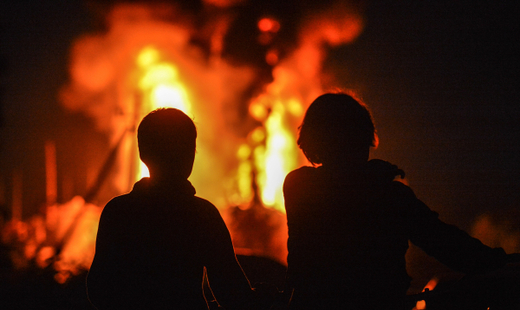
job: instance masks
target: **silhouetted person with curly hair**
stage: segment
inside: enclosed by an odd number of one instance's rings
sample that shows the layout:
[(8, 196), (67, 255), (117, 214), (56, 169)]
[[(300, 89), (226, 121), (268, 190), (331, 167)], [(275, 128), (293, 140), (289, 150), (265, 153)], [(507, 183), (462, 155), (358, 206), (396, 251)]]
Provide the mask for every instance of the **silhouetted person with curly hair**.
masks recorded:
[(463, 231), (438, 219), (438, 214), (432, 211), (416, 197), (410, 188), (393, 178), (405, 174), (395, 166), (380, 160), (369, 160), (369, 149), (377, 144), (374, 124), (370, 113), (366, 106), (351, 96), (343, 93), (328, 93), (317, 98), (308, 108), (299, 132), (298, 145), (313, 166), (302, 167), (293, 171), (287, 175), (284, 185), (285, 206), (289, 231), (288, 246), (288, 287), (294, 290), (289, 309), (402, 309), (405, 295), (410, 284), (410, 278), (406, 271), (405, 255), (410, 241), (449, 267), (467, 273), (480, 272), (504, 266), (509, 258), (502, 249), (489, 248)]
[(88, 296), (92, 303), (100, 309), (209, 309), (203, 294), (202, 283), (206, 269), (211, 289), (219, 304), (227, 309), (254, 309), (253, 291), (237, 260), (228, 230), (216, 207), (206, 200), (195, 196), (195, 189), (187, 179), (191, 173), (195, 156), (197, 132), (193, 121), (179, 109), (166, 108), (154, 111), (144, 117), (138, 128), (138, 143), (140, 157), (149, 169), (150, 176), (137, 182), (130, 193), (112, 199), (105, 207), (102, 213), (97, 236), (95, 257), (87, 278)]

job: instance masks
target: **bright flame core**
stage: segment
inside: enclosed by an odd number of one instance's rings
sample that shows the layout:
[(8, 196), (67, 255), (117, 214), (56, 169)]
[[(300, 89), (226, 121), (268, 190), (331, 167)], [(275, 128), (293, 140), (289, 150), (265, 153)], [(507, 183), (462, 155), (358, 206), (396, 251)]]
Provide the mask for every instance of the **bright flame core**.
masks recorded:
[[(285, 175), (298, 166), (298, 152), (295, 141), (295, 134), (286, 119), (291, 116), (301, 116), (304, 109), (300, 101), (293, 98), (286, 100), (279, 99), (279, 94), (269, 94), (258, 97), (251, 102), (249, 112), (256, 119), (262, 122), (263, 126), (252, 131), (250, 137), (252, 145), (244, 144), (238, 147), (237, 158), (240, 162), (237, 169), (237, 186), (242, 201), (248, 201), (252, 199), (253, 193), (251, 186), (254, 177), (259, 190), (259, 197), (264, 205), (284, 212), (282, 187)], [(140, 78), (137, 84), (142, 99), (141, 114), (139, 119), (151, 111), (161, 107), (171, 107), (180, 109), (191, 116), (192, 112), (192, 107), (186, 87), (181, 81), (179, 71), (173, 64), (165, 60), (160, 51), (153, 47), (147, 46), (141, 50), (136, 59), (136, 63), (140, 73)], [(137, 175), (137, 179), (149, 176), (148, 168), (140, 161)]]
[[(249, 136), (250, 144), (253, 145), (252, 156), (238, 156), (241, 161), (240, 165), (251, 169), (250, 162), (252, 160), (256, 176), (260, 199), (265, 206), (274, 208), (285, 213), (282, 188), (286, 174), (298, 166), (298, 151), (296, 145), (296, 135), (291, 124), (286, 120), (295, 115), (300, 116), (303, 108), (300, 102), (296, 99), (282, 100), (278, 94), (267, 94), (258, 97), (250, 103), (249, 110), (251, 116), (265, 124), (251, 132)], [(240, 172), (239, 177), (239, 184), (245, 184), (239, 187), (242, 198), (251, 195), (251, 181), (250, 176)], [(247, 183), (250, 188), (245, 187)], [(241, 147), (248, 147), (248, 144)]]
[[(142, 94), (143, 101), (142, 102), (140, 119), (150, 112), (158, 108), (165, 107), (176, 108), (186, 113), (187, 115), (192, 116), (192, 112), (191, 105), (188, 94), (184, 85), (179, 79), (178, 69), (173, 64), (161, 59), (161, 53), (153, 47), (147, 46), (141, 50), (136, 59), (136, 63), (141, 71), (141, 77), (138, 82), (138, 87)], [(144, 163), (140, 161), (137, 174), (137, 180), (149, 176), (149, 171)]]
[(261, 194), (262, 200), (267, 206), (275, 206), (277, 209), (284, 210), (283, 201), (282, 185), (286, 174), (296, 167), (295, 159), (297, 158), (297, 151), (294, 145), (294, 139), (284, 125), (284, 118), (285, 110), (284, 106), (280, 101), (273, 106), (273, 110), (270, 115), (265, 124), (267, 133), (265, 159), (264, 175), (259, 174), (259, 183), (263, 185), (263, 189)]

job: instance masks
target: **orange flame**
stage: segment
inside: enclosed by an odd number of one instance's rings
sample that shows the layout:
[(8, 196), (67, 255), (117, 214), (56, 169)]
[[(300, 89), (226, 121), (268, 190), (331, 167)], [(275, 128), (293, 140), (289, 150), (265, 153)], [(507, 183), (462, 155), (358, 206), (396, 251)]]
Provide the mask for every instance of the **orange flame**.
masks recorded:
[[(176, 108), (184, 112), (188, 115), (192, 116), (191, 105), (186, 88), (179, 79), (179, 74), (177, 69), (172, 63), (162, 60), (160, 52), (155, 48), (151, 46), (144, 47), (137, 57), (136, 63), (142, 73), (138, 83), (138, 87), (141, 91), (143, 100), (141, 110), (141, 118), (148, 113), (158, 108), (165, 107)], [(149, 171), (145, 164), (138, 160), (140, 164), (136, 176), (137, 180), (149, 176)]]
[(298, 152), (295, 142), (295, 136), (288, 127), (285, 121), (287, 110), (283, 101), (276, 100), (272, 106), (271, 112), (265, 121), (266, 140), (265, 141), (265, 149), (258, 148), (255, 151), (259, 153), (257, 157), (261, 160), (256, 163), (259, 170), (257, 180), (261, 190), (261, 194), (262, 202), (267, 206), (273, 207), (284, 212), (282, 187), (284, 179), (287, 173), (297, 167)]
[[(64, 223), (70, 223), (73, 217), (78, 217), (77, 221), (70, 236), (64, 245), (58, 259), (54, 264), (54, 268), (58, 272), (55, 276), (55, 280), (60, 283), (67, 281), (70, 276), (78, 274), (82, 270), (87, 270), (90, 266), (93, 260), (95, 251), (95, 242), (99, 220), (101, 212), (100, 208), (94, 205), (85, 203), (81, 197), (76, 197), (71, 201), (64, 205), (60, 206), (63, 215), (67, 214), (67, 218), (59, 222)], [(43, 248), (41, 255), (48, 255), (49, 249)], [(69, 229), (70, 225), (62, 225), (61, 229)]]
[[(208, 199), (221, 209), (234, 205), (243, 205), (252, 201), (254, 193), (252, 183), (258, 184), (258, 195), (264, 205), (284, 212), (282, 186), (286, 174), (304, 161), (296, 145), (297, 128), (300, 124), (307, 104), (322, 93), (321, 67), (324, 56), (323, 43), (336, 44), (353, 41), (362, 30), (362, 19), (348, 9), (335, 7), (329, 11), (310, 16), (310, 23), (302, 29), (298, 48), (288, 55), (281, 52), (274, 47), (265, 54), (265, 61), (272, 66), (273, 81), (265, 87), (264, 92), (248, 102), (250, 116), (261, 124), (244, 138), (234, 130), (246, 121), (237, 111), (243, 97), (258, 80), (257, 67), (231, 64), (221, 57), (225, 32), (230, 22), (230, 16), (215, 19), (212, 30), (208, 30), (209, 56), (190, 43), (190, 37), (197, 29), (181, 15), (178, 24), (156, 17), (165, 13), (152, 6), (133, 4), (117, 4), (107, 16), (108, 29), (106, 33), (82, 36), (73, 45), (71, 59), (71, 82), (59, 93), (63, 103), (71, 109), (84, 111), (95, 119), (99, 129), (107, 133), (112, 144), (124, 137), (111, 181), (116, 194), (126, 192), (135, 180), (147, 175), (147, 169), (137, 158), (135, 127), (144, 115), (159, 107), (177, 107), (195, 119), (199, 135), (194, 170), (190, 179), (198, 191), (198, 195)], [(64, 261), (56, 266), (62, 275), (75, 269), (68, 262), (74, 261), (81, 266), (92, 255), (83, 246), (92, 243), (74, 235), (64, 249)], [(283, 25), (277, 20), (267, 17), (259, 20), (257, 26), (260, 33), (259, 44), (269, 45)], [(87, 211), (83, 224), (77, 225), (92, 233), (97, 225)], [(242, 0), (204, 0), (224, 9)], [(66, 214), (77, 205), (77, 201), (66, 208), (59, 207), (60, 214)], [(57, 226), (56, 235), (61, 230), (53, 217), (52, 223)], [(59, 216), (59, 221), (67, 222), (66, 216)], [(85, 251), (84, 258), (78, 256), (80, 251)], [(42, 257), (50, 255), (44, 251)]]

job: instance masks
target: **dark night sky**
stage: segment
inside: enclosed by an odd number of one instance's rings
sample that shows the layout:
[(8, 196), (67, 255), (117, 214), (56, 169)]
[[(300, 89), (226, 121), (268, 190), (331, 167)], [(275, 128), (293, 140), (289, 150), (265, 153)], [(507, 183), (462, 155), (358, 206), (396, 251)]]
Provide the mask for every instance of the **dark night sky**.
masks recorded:
[[(488, 1), (472, 6), (443, 1), (430, 2), (400, 1), (398, 5), (391, 1), (370, 2), (365, 12), (366, 29), (354, 44), (331, 49), (325, 64), (327, 70), (335, 72), (342, 86), (358, 89), (373, 112), (380, 137), (380, 146), (373, 155), (396, 163), (406, 171), (409, 183), (419, 197), (448, 221), (467, 227), (476, 215), (488, 211), (506, 215), (519, 208), (520, 176), (519, 150), (520, 132), (520, 103), (518, 99), (518, 22), (513, 5), (498, 7)], [(89, 119), (63, 111), (56, 99), (57, 92), (67, 79), (67, 58), (72, 40), (91, 29), (90, 15), (82, 1), (65, 1), (39, 2), (26, 0), (2, 2), (2, 77), (2, 121), (0, 129), (1, 174), (4, 191), (8, 191), (12, 167), (24, 167), (25, 186), (37, 186), (43, 176), (43, 141), (54, 138), (60, 143), (77, 145), (85, 135), (94, 136), (93, 142), (103, 146), (103, 137), (93, 131)], [(97, 156), (87, 149), (79, 158)], [(45, 194), (42, 188), (35, 196)], [(68, 161), (67, 155), (57, 155)], [(35, 203), (43, 196), (27, 203)], [(68, 138), (62, 137), (65, 130)]]
[(448, 221), (464, 226), (475, 216), (483, 212), (500, 209), (505, 213), (519, 209), (520, 165), (518, 160), (520, 135), (520, 109), (518, 97), (518, 47), (515, 39), (518, 35), (518, 21), (512, 7), (498, 7), (481, 1), (477, 7), (444, 1), (429, 2), (401, 1), (397, 4), (388, 1), (372, 3), (366, 13), (367, 27), (355, 44), (335, 50), (329, 58), (339, 58), (330, 62), (330, 66), (343, 67), (346, 84), (361, 89), (364, 98), (373, 111), (380, 138), (380, 148), (372, 155), (395, 162), (406, 171), (409, 182), (416, 194)]

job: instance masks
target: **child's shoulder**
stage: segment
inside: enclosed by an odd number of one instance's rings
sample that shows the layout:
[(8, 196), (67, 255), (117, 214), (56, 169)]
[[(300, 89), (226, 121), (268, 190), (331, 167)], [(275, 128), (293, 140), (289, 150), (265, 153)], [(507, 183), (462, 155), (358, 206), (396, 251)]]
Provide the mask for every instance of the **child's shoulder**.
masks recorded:
[(286, 181), (289, 181), (302, 180), (316, 176), (318, 169), (314, 167), (308, 166), (303, 166), (301, 167), (296, 169), (288, 173), (286, 177)]

